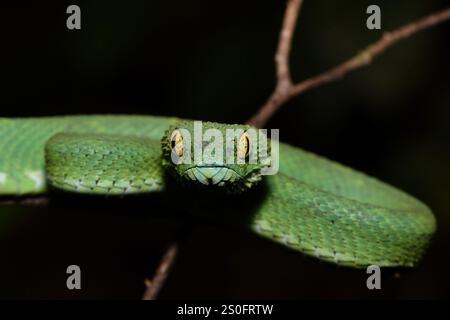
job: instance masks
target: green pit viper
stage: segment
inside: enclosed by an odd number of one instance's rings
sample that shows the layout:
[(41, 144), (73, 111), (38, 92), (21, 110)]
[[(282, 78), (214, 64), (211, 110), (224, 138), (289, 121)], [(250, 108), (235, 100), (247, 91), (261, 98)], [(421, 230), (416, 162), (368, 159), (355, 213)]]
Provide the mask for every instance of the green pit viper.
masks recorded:
[[(192, 130), (191, 121), (175, 118), (148, 116), (89, 115), (34, 118), (0, 118), (0, 197), (40, 195), (55, 190), (93, 194), (163, 193), (171, 192), (168, 181), (187, 186), (186, 193), (195, 185), (206, 184), (204, 192), (196, 192), (190, 195), (192, 202), (183, 202), (182, 206), (192, 206), (213, 216), (212, 210), (223, 211), (230, 221), (293, 250), (338, 265), (361, 268), (374, 264), (380, 266), (416, 266), (425, 251), (436, 228), (435, 218), (427, 206), (411, 196), (385, 183), (333, 161), (284, 143), (279, 143), (279, 170), (278, 174), (261, 177), (259, 164), (201, 165), (176, 165), (168, 159), (172, 150), (183, 153), (183, 138), (179, 129)], [(208, 195), (208, 189), (239, 190), (245, 202), (246, 194), (261, 193), (254, 207), (240, 206), (224, 197), (219, 200)], [(241, 128), (245, 131), (249, 126), (207, 123), (206, 126), (224, 131), (228, 128)], [(243, 144), (241, 138), (236, 140), (236, 154), (246, 150), (252, 142), (247, 135)], [(264, 186), (264, 192), (256, 186), (261, 179)], [(170, 205), (181, 206), (180, 202), (174, 200)], [(247, 219), (238, 219), (241, 214)], [(237, 196), (230, 194), (230, 199)]]

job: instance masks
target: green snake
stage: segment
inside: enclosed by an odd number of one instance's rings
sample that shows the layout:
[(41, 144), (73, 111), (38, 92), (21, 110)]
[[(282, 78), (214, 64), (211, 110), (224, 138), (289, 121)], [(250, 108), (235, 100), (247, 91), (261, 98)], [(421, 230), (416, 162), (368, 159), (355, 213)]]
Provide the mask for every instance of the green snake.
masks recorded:
[[(245, 163), (174, 164), (169, 155), (186, 153), (181, 130), (192, 131), (192, 121), (169, 117), (113, 115), (89, 115), (34, 118), (0, 118), (0, 197), (30, 196), (61, 191), (103, 195), (112, 194), (116, 195), (175, 192), (175, 200), (167, 206), (174, 206), (215, 218), (215, 211), (221, 212), (220, 219), (230, 224), (246, 228), (257, 234), (298, 252), (338, 265), (361, 268), (374, 264), (380, 266), (416, 266), (423, 255), (436, 228), (435, 218), (427, 206), (413, 197), (383, 182), (335, 162), (287, 144), (279, 142), (279, 172), (274, 175), (261, 176), (262, 165)], [(248, 135), (237, 137), (233, 154), (245, 157), (252, 142)], [(224, 132), (228, 129), (241, 129), (245, 133), (250, 127), (246, 125), (231, 125), (207, 122), (206, 126)]]

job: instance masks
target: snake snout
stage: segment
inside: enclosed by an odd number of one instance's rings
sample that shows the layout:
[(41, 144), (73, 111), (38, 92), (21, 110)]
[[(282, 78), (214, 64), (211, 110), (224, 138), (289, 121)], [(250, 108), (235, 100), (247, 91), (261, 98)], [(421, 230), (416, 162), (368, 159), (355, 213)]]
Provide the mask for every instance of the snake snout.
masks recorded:
[(229, 181), (234, 176), (234, 172), (229, 168), (222, 166), (198, 166), (189, 169), (185, 172), (185, 176), (186, 176), (191, 180), (196, 181), (204, 185), (211, 185), (224, 186), (225, 182)]

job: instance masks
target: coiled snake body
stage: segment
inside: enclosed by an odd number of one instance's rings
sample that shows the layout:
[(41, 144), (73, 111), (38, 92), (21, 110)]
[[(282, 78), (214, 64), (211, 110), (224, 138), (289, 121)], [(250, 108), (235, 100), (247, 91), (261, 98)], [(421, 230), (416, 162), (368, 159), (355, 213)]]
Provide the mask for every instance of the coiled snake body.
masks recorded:
[[(411, 196), (380, 181), (335, 162), (280, 142), (279, 149), (280, 167), (277, 175), (263, 177), (265, 192), (251, 212), (243, 212), (249, 218), (235, 221), (256, 233), (290, 248), (331, 263), (353, 267), (364, 267), (374, 264), (381, 266), (415, 266), (422, 256), (436, 227), (435, 218), (427, 206)], [(58, 117), (16, 119), (0, 118), (0, 196), (14, 196), (40, 194), (49, 192), (49, 186), (71, 192), (102, 194), (116, 194), (158, 192), (170, 192), (165, 172), (170, 171), (179, 184), (205, 184), (206, 179), (216, 186), (239, 188), (252, 187), (260, 178), (257, 166), (242, 165), (198, 167), (194, 165), (180, 169), (168, 161), (165, 152), (179, 146), (173, 144), (173, 131), (190, 122), (174, 118), (147, 116), (68, 116)], [(227, 207), (226, 203), (214, 204), (222, 209), (239, 212), (240, 208)], [(210, 127), (225, 130), (229, 125), (208, 123)], [(207, 197), (200, 196), (196, 201), (208, 201)], [(233, 125), (246, 130), (247, 126)]]

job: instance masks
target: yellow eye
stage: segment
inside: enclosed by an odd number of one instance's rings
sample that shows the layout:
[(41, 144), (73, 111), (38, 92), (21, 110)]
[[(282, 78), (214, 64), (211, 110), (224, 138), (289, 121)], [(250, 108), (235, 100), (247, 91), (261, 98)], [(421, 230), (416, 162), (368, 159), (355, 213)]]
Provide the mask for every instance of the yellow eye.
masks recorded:
[(243, 159), (244, 159), (248, 156), (250, 147), (250, 140), (249, 136), (247, 132), (244, 132), (239, 139), (238, 145), (237, 148), (237, 154), (238, 158)]
[(183, 137), (179, 130), (175, 130), (172, 132), (171, 139), (171, 146), (172, 150), (174, 150), (178, 157), (182, 157), (183, 155), (183, 147), (184, 149)]

